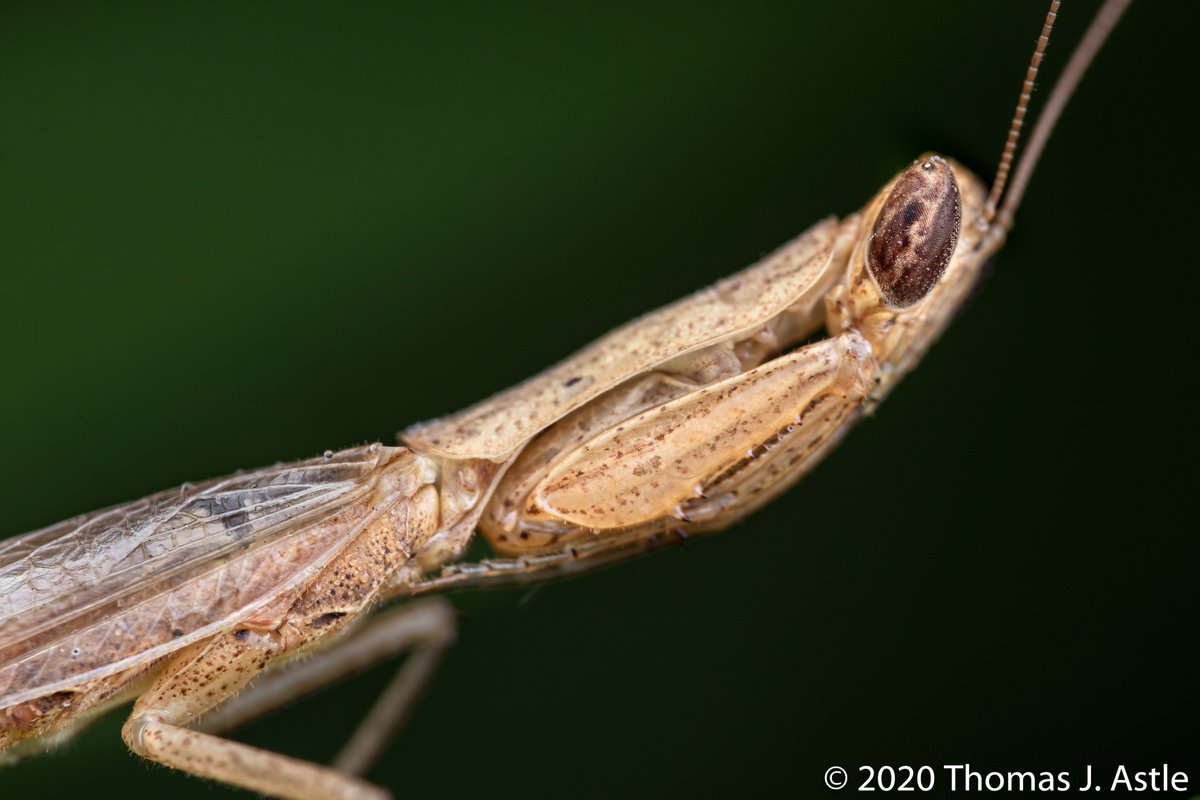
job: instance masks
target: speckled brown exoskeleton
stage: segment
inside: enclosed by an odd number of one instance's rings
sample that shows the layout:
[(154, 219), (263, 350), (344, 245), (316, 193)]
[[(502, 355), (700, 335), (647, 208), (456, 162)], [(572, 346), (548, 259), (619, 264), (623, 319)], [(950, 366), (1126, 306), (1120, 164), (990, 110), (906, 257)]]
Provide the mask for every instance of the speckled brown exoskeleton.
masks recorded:
[[(944, 329), (1004, 241), (1036, 158), (1063, 104), (1126, 3), (1109, 0), (1064, 71), (1006, 191), (1016, 140), (1058, 3), (1052, 3), (992, 189), (950, 159), (926, 154), (909, 165), (855, 215), (822, 221), (748, 269), (618, 329), (536, 377), (460, 413), (410, 427), (395, 447), (371, 445), (183, 487), (71, 520), (0, 543), (0, 758), (53, 746), (109, 707), (137, 698), (122, 734), (132, 751), (168, 766), (285, 798), (369, 798), (388, 794), (358, 777), (375, 757), (454, 638), (454, 614), (434, 593), (455, 587), (542, 580), (595, 567), (729, 526), (795, 483), (886, 397)], [(330, 769), (238, 743), (218, 734), (320, 684), (407, 649), (405, 665)], [(465, 554), (478, 530), (492, 555), (468, 564)], [(371, 618), (364, 613), (384, 600), (410, 600)]]

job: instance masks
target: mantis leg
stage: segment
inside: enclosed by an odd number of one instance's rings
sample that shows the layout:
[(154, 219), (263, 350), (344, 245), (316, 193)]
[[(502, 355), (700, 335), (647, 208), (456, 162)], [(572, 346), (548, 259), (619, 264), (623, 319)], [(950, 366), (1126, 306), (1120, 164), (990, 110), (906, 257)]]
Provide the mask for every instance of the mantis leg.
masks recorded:
[[(428, 485), (418, 490), (400, 506), (384, 503), (376, 510), (380, 521), (369, 526), (296, 598), (282, 597), (278, 605), (241, 621), (242, 626), (187, 646), (167, 659), (153, 683), (138, 699), (121, 735), (134, 753), (180, 770), (282, 798), (295, 800), (382, 800), (391, 796), (382, 789), (339, 770), (291, 758), (185, 727), (239, 693), (273, 661), (306, 649), (308, 645), (332, 638), (377, 598), (395, 560), (406, 557), (395, 545), (397, 520), (404, 522), (402, 533), (421, 540), (433, 531), (437, 517), (436, 491)], [(386, 693), (383, 709), (369, 718), (369, 725), (353, 740), (344, 762), (364, 768), (422, 681), (414, 679), (410, 670), (401, 673), (397, 688)], [(417, 641), (438, 641), (443, 650), (450, 637), (436, 622), (439, 608), (430, 604), (410, 607), (407, 622), (424, 631)], [(392, 642), (389, 651), (382, 635), (367, 636), (371, 628), (363, 629), (360, 641), (373, 646), (377, 658), (415, 639), (395, 636), (404, 626), (390, 615), (383, 634), (391, 633), (400, 643)], [(305, 685), (303, 678), (328, 680), (337, 667), (299, 672), (297, 679), (281, 684), (283, 697), (294, 695), (296, 685)], [(430, 672), (436, 659), (427, 654), (417, 660), (416, 679)], [(372, 646), (360, 646), (358, 657), (349, 659), (355, 665), (369, 663)], [(337, 665), (336, 649), (324, 654)], [(442, 621), (453, 617), (440, 608)], [(261, 707), (279, 704), (259, 701)]]
[(364, 627), (353, 629), (314, 652), (305, 660), (285, 663), (267, 673), (243, 694), (202, 719), (197, 728), (207, 733), (221, 733), (235, 728), (313, 691), (407, 650), (411, 652), (383, 693), (335, 759), (333, 766), (343, 772), (359, 775), (364, 774), (404, 721), (455, 639), (456, 620), (453, 608), (445, 599), (434, 598), (391, 609), (370, 620)]
[(278, 641), (268, 633), (245, 631), (224, 635), (184, 650), (141, 698), (123, 729), (123, 738), (134, 752), (165, 765), (274, 796), (302, 800), (385, 800), (389, 793), (350, 774), (365, 771), (400, 724), (454, 638), (454, 614), (444, 599), (398, 608), (310, 660), (280, 672), (239, 701), (211, 716), (203, 727), (211, 731), (231, 726), (279, 705), (307, 691), (410, 647), (414, 651), (330, 768), (289, 757), (184, 727), (221, 697), (240, 690), (279, 650)]
[[(534, 528), (535, 545), (526, 554), (446, 566), (439, 575), (412, 579), (401, 573), (383, 591), (394, 594), (419, 594), (455, 588), (507, 585), (568, 576), (725, 527), (790, 486), (823, 457), (867, 407), (878, 368), (867, 342), (853, 331), (799, 349), (775, 361), (630, 417), (580, 443), (572, 442), (571, 460), (558, 462), (536, 455), (529, 480), (521, 476), (522, 463), (519, 459), (507, 475), (520, 488), (502, 502), (523, 511), (482, 530), (494, 544), (504, 542), (502, 552), (520, 552), (510, 534), (530, 519), (542, 528)], [(637, 459), (622, 458), (622, 451), (639, 453)], [(739, 425), (725, 423), (730, 413)], [(546, 544), (545, 530), (554, 531)]]
[(640, 530), (607, 536), (549, 553), (508, 558), (493, 558), (467, 564), (454, 564), (444, 568), (440, 574), (403, 585), (388, 586), (391, 595), (421, 595), (444, 591), (471, 588), (491, 588), (532, 583), (580, 574), (632, 556), (653, 551), (688, 539), (683, 525), (678, 530), (648, 535)]
[(148, 759), (197, 775), (271, 795), (296, 800), (385, 800), (389, 793), (364, 781), (328, 768), (183, 727), (214, 704), (242, 688), (281, 648), (277, 638), (265, 633), (246, 630), (223, 634), (183, 650), (173, 658), (148, 692), (139, 698), (121, 734), (132, 751)]

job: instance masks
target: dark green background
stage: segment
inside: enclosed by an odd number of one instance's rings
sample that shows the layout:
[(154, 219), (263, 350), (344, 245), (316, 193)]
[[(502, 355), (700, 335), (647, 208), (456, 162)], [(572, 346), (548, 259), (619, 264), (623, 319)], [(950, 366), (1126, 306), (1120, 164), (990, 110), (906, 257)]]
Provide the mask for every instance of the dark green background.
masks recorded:
[[(990, 176), (1042, 15), (1042, 3), (537, 5), (448, 6), (243, 4), (6, 6), (0, 14), (0, 369), (0, 503), (6, 535), (183, 482), (392, 435), (401, 425), (454, 410), (529, 375), (617, 324), (745, 265), (827, 213), (849, 214), (919, 152), (935, 148)], [(1192, 95), (1184, 5), (1137, 3), (1064, 117), (986, 290), (892, 398), (795, 491), (723, 536), (543, 590), (461, 594), (462, 638), (431, 692), (372, 777), (404, 797), (824, 793), (827, 765), (964, 763), (987, 769), (1146, 768), (1170, 760), (1198, 780), (1194, 507), (1194, 132), (1181, 122)], [(0, 795), (14, 797), (119, 788), (122, 797), (220, 797), (225, 790), (142, 763), (124, 750), (113, 714), (61, 752), (0, 772)], [(331, 756), (388, 673), (382, 669), (247, 729), (245, 739), (316, 760)], [(1047, 69), (1057, 72), (1095, 5), (1068, 1)]]

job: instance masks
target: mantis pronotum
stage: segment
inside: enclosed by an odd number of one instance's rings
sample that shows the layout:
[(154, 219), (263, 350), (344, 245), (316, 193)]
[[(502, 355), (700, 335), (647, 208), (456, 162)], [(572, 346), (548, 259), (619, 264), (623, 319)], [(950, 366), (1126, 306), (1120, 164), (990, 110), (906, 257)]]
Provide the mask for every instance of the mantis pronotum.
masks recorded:
[[(803, 223), (798, 223), (798, 227), (803, 227), (803, 224), (809, 221), (809, 217), (804, 217)], [(1007, 94), (1004, 98), (1004, 102), (1007, 102)], [(696, 284), (703, 282), (701, 281), (697, 281)], [(689, 283), (689, 288), (691, 284), (693, 284)]]

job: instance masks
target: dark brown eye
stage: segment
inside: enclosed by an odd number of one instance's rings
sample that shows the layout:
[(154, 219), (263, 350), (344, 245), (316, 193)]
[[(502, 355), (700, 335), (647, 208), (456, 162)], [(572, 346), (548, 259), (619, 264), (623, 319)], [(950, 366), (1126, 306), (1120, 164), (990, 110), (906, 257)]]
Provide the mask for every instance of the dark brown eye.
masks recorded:
[(961, 204), (959, 190), (949, 165), (938, 156), (928, 156), (913, 164), (901, 174), (878, 215), (867, 248), (866, 264), (886, 303), (892, 308), (905, 308), (921, 300), (933, 289), (954, 254), (961, 226)]

